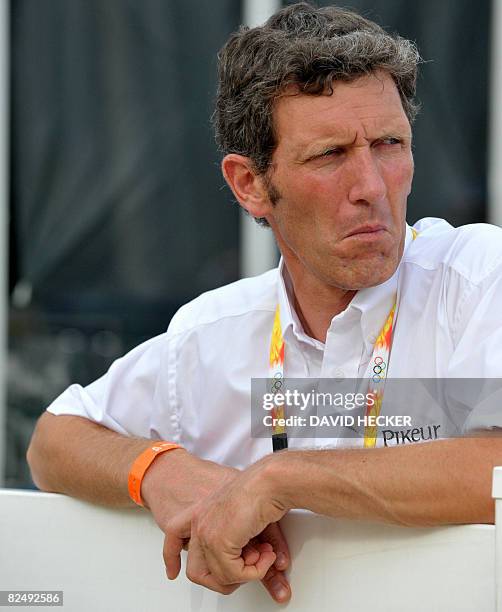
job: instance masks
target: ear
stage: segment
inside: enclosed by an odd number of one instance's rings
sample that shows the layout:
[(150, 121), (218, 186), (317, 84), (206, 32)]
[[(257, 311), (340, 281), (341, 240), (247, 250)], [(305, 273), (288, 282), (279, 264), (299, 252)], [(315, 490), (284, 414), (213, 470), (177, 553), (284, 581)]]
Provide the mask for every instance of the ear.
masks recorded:
[(222, 171), (225, 178), (235, 197), (243, 208), (252, 216), (256, 218), (265, 217), (270, 213), (272, 206), (262, 178), (255, 172), (253, 164), (249, 157), (236, 154), (227, 154), (222, 161)]

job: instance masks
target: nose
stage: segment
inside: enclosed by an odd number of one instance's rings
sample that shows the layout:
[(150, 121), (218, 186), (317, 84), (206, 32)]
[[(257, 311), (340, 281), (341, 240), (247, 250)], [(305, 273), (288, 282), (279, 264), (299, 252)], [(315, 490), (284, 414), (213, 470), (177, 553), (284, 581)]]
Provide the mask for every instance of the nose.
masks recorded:
[(370, 147), (363, 147), (354, 153), (350, 170), (351, 174), (351, 183), (349, 189), (349, 201), (354, 204), (362, 203), (373, 204), (383, 200), (387, 194), (387, 187), (377, 160), (374, 158), (373, 153)]

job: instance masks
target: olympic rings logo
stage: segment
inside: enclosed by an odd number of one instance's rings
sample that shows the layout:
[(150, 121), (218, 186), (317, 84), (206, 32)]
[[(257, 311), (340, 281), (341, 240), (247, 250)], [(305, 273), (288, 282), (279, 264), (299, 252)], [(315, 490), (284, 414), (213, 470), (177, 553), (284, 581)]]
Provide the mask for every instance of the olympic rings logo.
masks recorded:
[(274, 379), (271, 385), (271, 391), (274, 393), (278, 393), (282, 388), (284, 383), (283, 382), (282, 372), (278, 372), (274, 375)]
[(384, 379), (385, 375), (386, 364), (381, 356), (377, 356), (374, 361), (373, 374), (372, 379), (375, 384), (380, 383)]

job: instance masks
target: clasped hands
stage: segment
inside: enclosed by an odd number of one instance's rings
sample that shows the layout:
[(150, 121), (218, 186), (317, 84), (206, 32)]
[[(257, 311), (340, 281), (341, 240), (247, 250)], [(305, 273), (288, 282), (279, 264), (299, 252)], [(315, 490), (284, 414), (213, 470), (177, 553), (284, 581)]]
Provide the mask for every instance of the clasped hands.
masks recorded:
[[(278, 522), (289, 509), (276, 495), (271, 461), (266, 458), (241, 471), (198, 459), (185, 451), (172, 451), (157, 460), (155, 476), (144, 482), (143, 497), (165, 535), (163, 554), (167, 577), (174, 580), (179, 574), (181, 567), (180, 552), (185, 547), (188, 551), (185, 575), (193, 582), (223, 594), (230, 594), (245, 582), (260, 580), (276, 602), (285, 603), (291, 596), (289, 584), (284, 574), (290, 563), (290, 553)], [(181, 486), (178, 468), (182, 468), (188, 486)], [(166, 489), (170, 472), (172, 487)], [(164, 485), (159, 486), (161, 474)]]

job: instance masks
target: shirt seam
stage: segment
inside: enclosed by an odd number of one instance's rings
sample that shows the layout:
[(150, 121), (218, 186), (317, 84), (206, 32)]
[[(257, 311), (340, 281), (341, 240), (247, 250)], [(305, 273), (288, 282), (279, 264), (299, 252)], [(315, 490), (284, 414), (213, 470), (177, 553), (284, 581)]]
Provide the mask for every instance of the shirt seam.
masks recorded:
[(454, 346), (456, 347), (458, 343), (458, 329), (463, 318), (466, 305), (476, 289), (480, 289), (482, 284), (487, 281), (488, 278), (496, 272), (498, 267), (502, 264), (502, 257), (498, 257), (488, 271), (478, 283), (465, 279), (470, 284), (470, 288), (466, 289), (463, 297), (460, 302), (456, 311), (456, 315), (454, 321), (454, 328), (452, 331)]
[(168, 343), (167, 352), (167, 370), (168, 400), (170, 420), (172, 428), (175, 433), (175, 436), (172, 441), (177, 443), (181, 443), (180, 413), (179, 415), (179, 403), (177, 395), (177, 355), (178, 337), (174, 337), (171, 342)]
[[(483, 275), (479, 280), (474, 280), (468, 276), (465, 272), (449, 263), (445, 262), (441, 262), (433, 264), (429, 261), (420, 263), (412, 260), (403, 259), (402, 264), (410, 264), (428, 271), (433, 271), (442, 267), (448, 269), (462, 277), (467, 282), (474, 286), (479, 287), (496, 269), (500, 265), (502, 265), (502, 255), (495, 259), (491, 266), (489, 266)], [(426, 267), (428, 263), (431, 267)]]
[(260, 313), (258, 312), (274, 313), (276, 309), (272, 308), (268, 309), (263, 308), (257, 309), (244, 311), (237, 313), (223, 315), (220, 317), (212, 319), (208, 321), (194, 323), (189, 327), (169, 332), (169, 327), (167, 331), (168, 336), (172, 337), (179, 336), (185, 333), (193, 331), (199, 328), (214, 324), (224, 320), (229, 319), (240, 317), (249, 314)]

